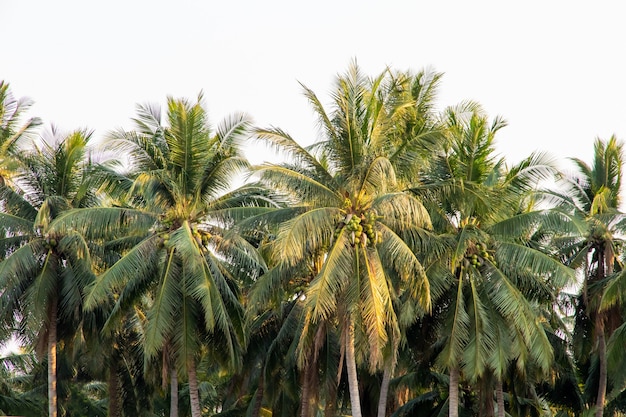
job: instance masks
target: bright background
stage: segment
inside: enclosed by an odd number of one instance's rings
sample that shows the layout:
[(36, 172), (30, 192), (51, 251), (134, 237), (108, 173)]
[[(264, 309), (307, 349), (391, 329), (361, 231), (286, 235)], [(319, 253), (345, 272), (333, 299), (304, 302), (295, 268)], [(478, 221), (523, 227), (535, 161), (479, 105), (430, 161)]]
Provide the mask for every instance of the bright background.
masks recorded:
[[(30, 96), (36, 103), (30, 113), (65, 130), (88, 126), (99, 137), (115, 127), (129, 127), (137, 103), (153, 102), (164, 104), (166, 96), (195, 98), (202, 89), (213, 124), (232, 112), (244, 111), (252, 115), (259, 126), (280, 126), (304, 144), (315, 139), (315, 120), (298, 82), (308, 85), (325, 103), (335, 75), (344, 72), (354, 57), (367, 75), (377, 75), (387, 66), (400, 70), (430, 68), (445, 73), (438, 103), (441, 108), (469, 98), (480, 102), (491, 116), (502, 115), (510, 124), (498, 134), (498, 150), (513, 163), (535, 150), (546, 151), (562, 161), (571, 156), (591, 161), (594, 138), (626, 137), (626, 61), (624, 57), (624, 10), (619, 1), (501, 1), (321, 0), (305, 2), (280, 0), (168, 1), (144, 0), (0, 0), (0, 78), (10, 83), (15, 97)], [(248, 152), (255, 163), (268, 157), (256, 147)]]

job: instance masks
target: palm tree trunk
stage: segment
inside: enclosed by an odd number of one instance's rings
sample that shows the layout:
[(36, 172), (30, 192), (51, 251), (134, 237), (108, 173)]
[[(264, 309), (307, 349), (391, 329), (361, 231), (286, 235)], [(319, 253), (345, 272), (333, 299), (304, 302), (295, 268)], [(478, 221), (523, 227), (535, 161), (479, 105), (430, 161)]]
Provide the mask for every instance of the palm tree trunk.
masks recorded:
[(171, 367), (170, 372), (170, 417), (178, 417), (179, 413), (178, 412), (179, 395), (178, 388), (178, 381), (177, 370), (173, 367)]
[(264, 394), (264, 378), (263, 374), (262, 374), (259, 379), (259, 385), (256, 392), (254, 399), (254, 406), (252, 412), (251, 417), (259, 417), (261, 408), (262, 406), (262, 402)]
[(607, 368), (606, 345), (606, 341), (604, 331), (604, 326), (602, 314), (597, 311), (596, 325), (599, 366), (599, 380), (597, 398), (596, 404), (595, 417), (602, 417), (606, 395), (607, 381)]
[(339, 385), (341, 381), (344, 366), (345, 358), (345, 349), (347, 344), (345, 340), (346, 338), (346, 331), (342, 331), (339, 338), (340, 353), (338, 365), (337, 370), (337, 374), (330, 389), (328, 395), (330, 396), (326, 400), (326, 404), (325, 417), (334, 417), (336, 413), (334, 412), (337, 407), (337, 398)]
[(392, 368), (391, 362), (388, 364), (386, 364), (383, 374), (383, 378), (381, 384), (378, 406), (378, 410), (377, 417), (386, 417), (386, 411), (387, 399), (390, 381), (391, 380)]
[(482, 399), (481, 403), (481, 407), (483, 407), (483, 412), (478, 415), (488, 417), (494, 417), (495, 414), (494, 409), (493, 395), (493, 391), (490, 379), (486, 378), (481, 384), (481, 395)]
[(121, 415), (120, 399), (119, 394), (119, 378), (117, 370), (117, 362), (115, 357), (111, 357), (111, 364), (109, 368), (108, 389), (109, 402), (108, 403), (108, 417), (120, 417)]
[(455, 367), (449, 370), (450, 375), (449, 390), (449, 417), (458, 417), (459, 413), (459, 369)]
[(310, 360), (305, 363), (304, 369), (302, 385), (301, 400), (301, 417), (310, 417), (311, 406), (310, 403), (310, 392), (311, 378), (310, 374), (312, 370), (311, 362)]
[(50, 308), (49, 318), (48, 335), (48, 390), (49, 412), (49, 417), (57, 417), (57, 348), (57, 300), (55, 296), (52, 301)]
[(504, 402), (503, 387), (503, 383), (502, 381), (499, 377), (496, 381), (496, 395), (498, 412), (497, 413), (497, 417), (505, 417), (505, 407)]
[(191, 411), (192, 417), (201, 417), (201, 413), (199, 399), (198, 384), (195, 365), (195, 363), (192, 359), (188, 361), (188, 371), (190, 398)]
[[(595, 417), (602, 417), (605, 403), (607, 384), (607, 368), (606, 345), (606, 341), (604, 321), (604, 314), (596, 309), (596, 329), (597, 349), (599, 364), (599, 380), (596, 404)], [(599, 262), (600, 266), (604, 265), (603, 270), (599, 268), (598, 275), (600, 280), (613, 273), (614, 254), (611, 245), (607, 244), (602, 252), (602, 258), (603, 262)]]
[(360, 402), (360, 398), (357, 373), (354, 339), (355, 337), (353, 324), (350, 318), (348, 318), (348, 333), (346, 339), (346, 364), (349, 388), (350, 398), (352, 413), (352, 417), (362, 417)]

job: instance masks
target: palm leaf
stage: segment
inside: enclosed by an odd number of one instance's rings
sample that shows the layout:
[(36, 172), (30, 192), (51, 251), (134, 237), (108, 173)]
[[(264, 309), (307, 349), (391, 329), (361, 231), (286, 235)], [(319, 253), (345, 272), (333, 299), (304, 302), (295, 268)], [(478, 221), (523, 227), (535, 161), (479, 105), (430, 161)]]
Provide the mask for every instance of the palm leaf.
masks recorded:
[(342, 229), (329, 251), (322, 268), (318, 275), (314, 278), (306, 292), (307, 307), (311, 312), (313, 321), (327, 320), (336, 309), (336, 298), (348, 281), (355, 278), (354, 259), (354, 255), (351, 247), (349, 243), (346, 230)]

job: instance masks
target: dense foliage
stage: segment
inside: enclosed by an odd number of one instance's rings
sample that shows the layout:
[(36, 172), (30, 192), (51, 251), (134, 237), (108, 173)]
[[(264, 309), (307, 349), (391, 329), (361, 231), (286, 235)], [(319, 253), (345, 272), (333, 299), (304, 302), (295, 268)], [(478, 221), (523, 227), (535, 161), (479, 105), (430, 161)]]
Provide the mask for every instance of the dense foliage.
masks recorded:
[[(302, 88), (318, 119), (319, 139), (305, 147), (279, 127), (255, 127), (247, 114), (231, 115), (212, 129), (202, 100), (168, 98), (165, 112), (153, 105), (138, 105), (133, 130), (109, 132), (97, 147), (89, 131), (41, 131), (40, 119), (23, 120), (31, 102), (14, 99), (6, 82), (0, 82), (0, 332), (5, 346), (0, 363), (0, 414), (35, 416), (305, 416), (616, 416), (626, 413), (626, 315), (626, 274), (623, 268), (626, 218), (620, 210), (623, 145), (617, 138), (597, 139), (590, 164), (573, 158), (574, 174), (559, 173), (556, 162), (538, 151), (513, 165), (495, 153), (496, 136), (507, 124), (501, 117), (490, 118), (477, 102), (465, 102), (439, 108), (435, 102), (442, 75), (433, 71), (403, 72), (390, 69), (368, 78), (354, 62), (345, 74), (337, 76), (328, 107), (306, 86)], [(261, 142), (276, 151), (277, 161), (250, 166), (242, 150)]]

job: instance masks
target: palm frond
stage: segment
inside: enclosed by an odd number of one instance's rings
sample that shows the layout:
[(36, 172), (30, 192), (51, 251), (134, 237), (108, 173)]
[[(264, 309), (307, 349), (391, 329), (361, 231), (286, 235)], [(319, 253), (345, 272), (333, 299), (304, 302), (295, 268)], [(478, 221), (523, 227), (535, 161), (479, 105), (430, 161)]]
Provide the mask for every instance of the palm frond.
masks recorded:
[(323, 266), (321, 270), (308, 287), (306, 293), (307, 308), (311, 312), (313, 321), (327, 320), (337, 308), (337, 294), (340, 294), (342, 289), (350, 279), (354, 279), (355, 272), (354, 265), (354, 254), (349, 242), (346, 229), (342, 229), (332, 246), (330, 248)]
[(363, 248), (359, 249), (357, 246), (357, 251), (361, 251), (364, 265), (364, 276), (362, 280), (361, 290), (362, 310), (363, 308), (362, 319), (365, 326), (369, 344), (370, 359), (369, 361), (371, 370), (377, 369), (381, 366), (382, 350), (389, 339), (387, 332), (387, 325), (392, 321), (389, 316), (393, 314), (393, 309), (391, 303), (391, 295), (389, 291), (387, 280), (380, 259), (376, 256), (376, 252)]
[(85, 309), (91, 309), (96, 308), (98, 304), (107, 300), (111, 291), (118, 292), (122, 291), (129, 283), (138, 278), (150, 277), (157, 273), (160, 261), (159, 257), (158, 248), (160, 237), (152, 235), (133, 248), (109, 269), (97, 278), (95, 282), (88, 288), (87, 295), (85, 299)]
[[(184, 296), (180, 284), (181, 267), (176, 260), (174, 249), (168, 249), (164, 268), (160, 271), (159, 284), (155, 294), (153, 303), (147, 313), (147, 323), (145, 333), (145, 353), (148, 358), (152, 357), (157, 354), (166, 341), (168, 337), (172, 336), (178, 320), (180, 320), (180, 309)], [(91, 299), (98, 299), (98, 292), (95, 296), (90, 294)], [(111, 275), (110, 270), (105, 273)], [(110, 277), (107, 281), (111, 281)]]
[(406, 284), (406, 290), (412, 299), (418, 301), (419, 305), (426, 313), (432, 309), (430, 285), (429, 280), (421, 263), (407, 243), (391, 230), (383, 226), (381, 229), (382, 237), (382, 243), (378, 245), (378, 252), (383, 264), (390, 274), (390, 280), (393, 282), (396, 276)]
[(112, 239), (122, 236), (131, 232), (141, 234), (147, 233), (150, 228), (155, 225), (155, 216), (151, 213), (146, 211), (128, 208), (114, 207), (99, 207), (95, 208), (89, 208), (69, 210), (64, 212), (55, 218), (54, 222), (50, 226), (49, 231), (62, 234), (68, 233), (69, 231), (74, 230), (82, 234), (89, 239)]
[(516, 269), (522, 270), (526, 269), (532, 272), (536, 276), (551, 280), (557, 287), (562, 288), (575, 280), (575, 271), (549, 256), (534, 249), (517, 243), (509, 242), (500, 242), (496, 249), (496, 258), (501, 268), (505, 273), (514, 275)]
[(254, 168), (255, 172), (261, 174), (261, 182), (269, 186), (274, 189), (281, 190), (297, 195), (303, 201), (310, 201), (314, 198), (322, 204), (325, 202), (339, 205), (343, 202), (342, 197), (334, 190), (327, 185), (309, 176), (291, 169), (275, 165), (267, 164)]
[(341, 215), (340, 209), (332, 207), (322, 207), (309, 210), (287, 221), (281, 225), (277, 237), (277, 248), (280, 252), (280, 257), (286, 260), (289, 264), (294, 265), (300, 262), (309, 254), (316, 252), (324, 245), (328, 245), (331, 240), (338, 221)]

